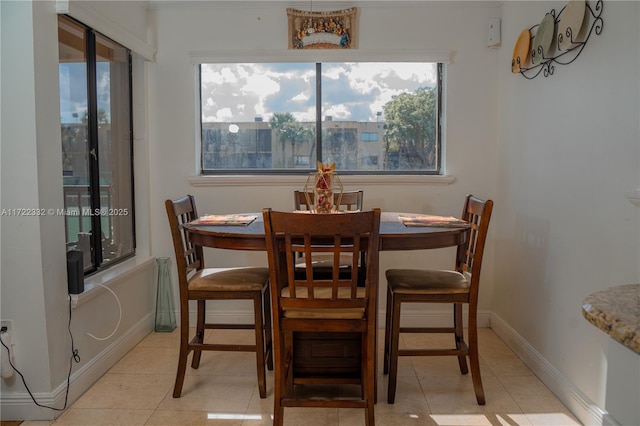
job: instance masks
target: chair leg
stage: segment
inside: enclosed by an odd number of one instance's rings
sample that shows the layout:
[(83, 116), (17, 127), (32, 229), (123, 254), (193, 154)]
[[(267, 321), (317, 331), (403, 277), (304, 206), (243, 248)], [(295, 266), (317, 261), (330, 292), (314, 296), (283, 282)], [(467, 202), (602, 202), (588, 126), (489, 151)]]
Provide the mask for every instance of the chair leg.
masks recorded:
[(384, 352), (383, 367), (383, 373), (388, 375), (389, 369), (390, 342), (391, 326), (391, 322), (392, 300), (393, 296), (391, 290), (387, 285), (386, 311), (385, 330)]
[[(373, 360), (373, 374), (372, 378), (373, 384), (373, 403), (377, 405), (378, 399), (378, 384), (377, 377), (378, 365), (379, 361), (377, 356), (378, 342), (378, 326), (377, 313), (376, 317), (373, 323), (373, 327), (371, 332), (374, 340), (370, 344), (371, 357)], [(379, 310), (378, 307), (378, 303), (376, 300), (375, 306), (375, 310), (376, 314)]]
[(375, 405), (374, 405), (372, 400), (368, 402), (367, 407), (365, 413), (365, 422), (367, 426), (375, 426)]
[(395, 400), (397, 381), (398, 357), (400, 320), (401, 306), (401, 297), (394, 296), (392, 302), (391, 333), (389, 361), (388, 401), (389, 404), (393, 404)]
[(262, 307), (262, 293), (260, 290), (254, 297), (253, 303), (254, 305), (254, 322), (255, 340), (256, 362), (259, 392), (260, 398), (266, 398), (266, 387), (265, 364), (265, 354), (264, 350), (265, 346), (264, 339), (263, 316)]
[(282, 364), (284, 384), (284, 395), (291, 397), (294, 393), (294, 382), (293, 359), (293, 334), (291, 331), (283, 333), (284, 344), (282, 354)]
[[(375, 404), (377, 398), (376, 391), (375, 380), (372, 380), (372, 376), (369, 369), (373, 369), (374, 373), (376, 370), (375, 358), (371, 351), (375, 351), (376, 344), (374, 338), (372, 343), (369, 338), (369, 332), (365, 331), (361, 336), (360, 340), (361, 344), (360, 351), (361, 355), (360, 360), (360, 369), (361, 375), (360, 386), (361, 396), (364, 401), (369, 401), (368, 395), (373, 395), (373, 401)], [(369, 380), (373, 385), (373, 394), (369, 393)], [(373, 366), (369, 366), (370, 358), (372, 359)]]
[(284, 364), (282, 360), (283, 355), (282, 352), (283, 345), (282, 344), (282, 332), (274, 332), (274, 360), (275, 364), (274, 373), (274, 411), (273, 426), (282, 426), (284, 417), (284, 408), (282, 404), (283, 393), (285, 388), (285, 375), (283, 370)]
[(188, 314), (183, 316), (187, 318), (187, 322), (185, 322), (185, 318), (181, 318), (180, 335), (180, 347), (179, 360), (174, 387), (173, 396), (175, 398), (180, 398), (185, 376), (188, 355), (190, 351), (188, 346), (189, 342), (189, 335)]
[(472, 379), (478, 405), (485, 405), (485, 400), (480, 371), (477, 332), (477, 322), (475, 313), (470, 313), (469, 322), (469, 354)]
[(363, 398), (366, 402), (365, 421), (367, 426), (375, 426), (375, 382), (376, 378), (375, 357), (376, 349), (375, 344), (376, 340), (375, 335), (376, 331), (375, 329), (370, 332), (364, 334), (362, 338), (365, 343), (363, 345), (363, 357), (364, 357), (362, 377), (363, 383)]
[(273, 371), (274, 366), (273, 363), (273, 347), (272, 328), (271, 309), (270, 292), (268, 288), (264, 291), (263, 300), (264, 321), (265, 343), (266, 363), (268, 371)]
[[(204, 325), (205, 321), (206, 307), (205, 300), (197, 300), (197, 309), (196, 332), (196, 337), (195, 342), (200, 344), (204, 343), (204, 336), (205, 330)], [(197, 369), (199, 366), (202, 351), (199, 349), (194, 349), (191, 367)]]
[[(455, 340), (456, 348), (461, 350), (464, 346), (463, 323), (462, 308), (462, 304), (458, 303), (454, 303), (454, 318)], [(468, 372), (467, 364), (465, 355), (459, 355), (458, 357), (459, 367), (462, 374), (467, 374)]]
[(272, 424), (274, 426), (283, 426), (284, 418), (284, 407), (276, 402), (275, 401), (274, 416)]
[(360, 359), (360, 373), (361, 377), (360, 384), (360, 391), (361, 397), (365, 402), (367, 399), (367, 386), (366, 388), (367, 380), (367, 352), (366, 333), (362, 333), (360, 337), (361, 346), (360, 351), (361, 356)]

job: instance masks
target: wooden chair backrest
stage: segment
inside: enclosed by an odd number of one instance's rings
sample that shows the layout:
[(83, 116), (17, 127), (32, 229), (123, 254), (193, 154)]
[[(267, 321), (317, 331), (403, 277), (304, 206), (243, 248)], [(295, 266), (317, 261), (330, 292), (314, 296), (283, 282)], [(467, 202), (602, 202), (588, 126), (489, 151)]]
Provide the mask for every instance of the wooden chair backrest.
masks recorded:
[(171, 235), (172, 237), (181, 292), (183, 287), (186, 288), (187, 282), (187, 278), (191, 271), (203, 269), (204, 265), (202, 247), (193, 245), (190, 240), (188, 234), (183, 226), (187, 223), (198, 218), (194, 195), (188, 195), (176, 200), (166, 200), (165, 205), (170, 226)]
[(469, 237), (466, 243), (458, 247), (456, 265), (456, 269), (458, 272), (471, 274), (471, 294), (477, 296), (481, 269), (486, 239), (493, 207), (493, 200), (483, 200), (472, 195), (467, 195), (465, 201), (462, 213), (462, 219), (470, 223)]
[[(343, 191), (342, 194), (334, 193), (334, 205), (338, 206), (341, 210), (354, 211), (363, 209), (363, 190), (358, 190), (354, 191)], [(294, 205), (296, 210), (311, 210), (311, 206), (308, 204), (314, 202), (314, 193), (310, 192), (295, 190), (294, 193)]]
[[(365, 308), (365, 316), (375, 315), (375, 299), (377, 294), (380, 209), (364, 212), (336, 214), (304, 214), (272, 211), (264, 208), (263, 213), (268, 256), (271, 275), (272, 297), (279, 317), (283, 308), (310, 309)], [(332, 254), (334, 265), (332, 278), (316, 278), (312, 272), (312, 253)], [(352, 272), (348, 278), (339, 274), (340, 257), (346, 254), (350, 255), (352, 264)], [(306, 274), (301, 278), (295, 275), (296, 253), (304, 254)], [(362, 280), (365, 284), (365, 298), (357, 297), (357, 286)], [(362, 272), (358, 267), (359, 259), (363, 251), (367, 257), (366, 266)], [(316, 293), (321, 289), (330, 289), (330, 298), (317, 298)], [(281, 297), (281, 288), (289, 287), (288, 297)], [(362, 273), (366, 274), (363, 281), (358, 275)]]

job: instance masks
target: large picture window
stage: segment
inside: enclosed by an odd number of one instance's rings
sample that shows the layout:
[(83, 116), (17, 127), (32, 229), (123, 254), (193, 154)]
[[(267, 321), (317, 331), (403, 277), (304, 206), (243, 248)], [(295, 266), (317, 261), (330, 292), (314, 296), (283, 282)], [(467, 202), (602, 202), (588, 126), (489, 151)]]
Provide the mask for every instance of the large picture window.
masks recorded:
[(83, 263), (85, 275), (92, 273), (133, 255), (135, 251), (133, 204), (131, 85), (131, 56), (129, 50), (76, 21), (64, 16), (58, 16), (60, 101), (63, 165), (64, 208), (67, 249), (83, 251)]
[(437, 63), (397, 62), (355, 62), (351, 63), (233, 63), (200, 65), (201, 132), (202, 174), (247, 173), (305, 173), (315, 168), (317, 161), (334, 163), (342, 174), (441, 174), (441, 123), (442, 65)]

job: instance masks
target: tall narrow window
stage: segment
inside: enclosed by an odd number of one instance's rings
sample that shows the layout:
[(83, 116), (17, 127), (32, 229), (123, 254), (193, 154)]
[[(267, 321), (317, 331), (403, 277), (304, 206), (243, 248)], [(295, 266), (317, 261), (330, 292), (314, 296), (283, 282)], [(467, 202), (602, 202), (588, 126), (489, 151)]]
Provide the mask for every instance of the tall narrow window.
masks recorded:
[(127, 49), (73, 20), (64, 16), (59, 16), (59, 70), (65, 219), (67, 249), (82, 250), (85, 274), (89, 274), (134, 254), (135, 248), (133, 206), (133, 192), (131, 106), (131, 66), (130, 53)]

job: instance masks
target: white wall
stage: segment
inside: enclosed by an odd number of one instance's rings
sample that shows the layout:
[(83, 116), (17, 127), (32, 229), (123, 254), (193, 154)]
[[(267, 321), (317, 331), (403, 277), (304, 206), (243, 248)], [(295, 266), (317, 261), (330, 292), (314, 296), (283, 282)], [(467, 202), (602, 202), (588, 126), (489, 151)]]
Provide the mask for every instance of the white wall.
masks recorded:
[[(61, 210), (63, 206), (59, 97), (56, 4), (52, 1), (24, 2), (4, 2), (0, 3), (2, 60), (1, 67), (2, 102), (1, 107), (1, 209), (28, 209)], [(1, 319), (12, 321), (15, 365), (24, 374), (27, 384), (40, 404), (62, 408), (65, 397), (67, 374), (72, 353), (68, 328), (69, 304), (67, 293), (64, 217), (48, 214), (44, 216), (1, 216)], [(103, 341), (92, 339), (87, 333), (104, 338), (114, 330), (119, 318), (117, 304), (112, 295), (101, 288), (87, 289), (72, 312), (71, 329), (81, 362), (73, 365), (69, 403), (75, 400), (122, 356), (153, 328), (153, 314), (155, 307), (155, 266), (150, 253), (149, 230), (146, 226), (149, 207), (145, 194), (149, 192), (145, 133), (136, 131), (136, 195), (138, 241), (137, 258), (128, 262), (128, 273), (113, 280), (114, 271), (92, 277), (92, 281), (106, 283), (118, 296), (122, 304), (122, 320), (113, 337)], [(52, 419), (61, 413), (34, 405), (19, 376), (15, 373), (12, 378), (1, 380), (2, 420)], [(136, 122), (144, 124), (138, 117), (144, 110), (139, 102), (145, 88), (140, 84), (136, 91)], [(133, 71), (139, 84), (144, 65), (137, 56)]]
[[(311, 61), (352, 58), (378, 60), (390, 56), (414, 60), (427, 59), (430, 51), (452, 50), (452, 62), (447, 67), (446, 115), (446, 168), (448, 174), (455, 176), (454, 184), (446, 185), (404, 181), (389, 184), (392, 180), (342, 179), (347, 189), (363, 188), (365, 192), (365, 208), (379, 207), (385, 210), (426, 212), (459, 216), (465, 194), (470, 193), (489, 198), (495, 195), (495, 171), (497, 167), (497, 51), (487, 48), (487, 31), (489, 18), (500, 15), (494, 4), (430, 4), (426, 2), (369, 2), (361, 9), (359, 49), (350, 51), (287, 51), (286, 2), (237, 2), (233, 5), (210, 2), (190, 2), (185, 6), (175, 3), (159, 4), (154, 8), (157, 37), (157, 61), (150, 65), (149, 102), (151, 157), (151, 205), (160, 207), (165, 199), (192, 193), (197, 197), (199, 213), (259, 211), (264, 207), (288, 210), (293, 208), (292, 190), (303, 188), (306, 176), (295, 176), (264, 186), (265, 177), (244, 184), (225, 186), (192, 186), (188, 181), (197, 171), (197, 120), (196, 63), (201, 56), (238, 62), (291, 60), (296, 61), (302, 56)], [(391, 266), (419, 264), (450, 268), (454, 252), (443, 250), (427, 252), (382, 253), (381, 270)], [(219, 251), (207, 253), (208, 266), (241, 265), (249, 262), (266, 264), (266, 253)], [(159, 210), (151, 218), (154, 255), (173, 257), (166, 217)], [(481, 297), (481, 310), (488, 312), (491, 305), (491, 280), (487, 279)], [(243, 309), (225, 302), (222, 312), (240, 314)], [(492, 248), (489, 247), (486, 275), (490, 278), (492, 265)]]
[[(38, 208), (40, 204), (37, 140), (38, 130), (35, 120), (37, 109), (35, 103), (35, 68), (34, 33), (31, 4), (24, 2), (1, 2), (2, 93), (1, 106), (2, 121), (1, 170), (1, 208)], [(36, 377), (31, 383), (34, 392), (41, 392), (50, 389), (52, 371), (48, 360), (59, 355), (50, 354), (46, 325), (46, 309), (43, 270), (44, 256), (40, 243), (42, 222), (41, 218), (22, 216), (2, 216), (0, 220), (2, 236), (1, 301), (1, 319), (13, 319), (13, 330), (17, 360), (21, 366), (31, 366)], [(20, 46), (9, 41), (8, 34), (21, 34), (24, 42)], [(25, 351), (27, 340), (39, 343), (39, 349)], [(2, 395), (10, 388), (3, 379)], [(49, 270), (50, 275), (59, 275), (60, 267), (56, 272)], [(51, 283), (50, 287), (61, 287), (61, 283)], [(54, 335), (62, 335), (60, 326)], [(18, 378), (14, 376), (13, 384), (17, 386)], [(17, 190), (19, 186), (28, 190)], [(61, 297), (66, 293), (60, 291)]]
[(493, 311), (587, 397), (600, 407), (609, 409), (611, 392), (626, 386), (619, 382), (607, 382), (608, 364), (625, 362), (628, 380), (635, 383), (635, 391), (616, 394), (617, 401), (636, 414), (616, 413), (623, 424), (640, 424), (638, 410), (640, 375), (640, 357), (620, 345), (624, 359), (608, 349), (612, 342), (604, 333), (587, 322), (581, 315), (582, 300), (591, 293), (611, 286), (640, 282), (638, 266), (640, 257), (640, 210), (623, 195), (639, 186), (640, 180), (639, 96), (640, 92), (640, 24), (638, 2), (604, 2), (602, 35), (592, 36), (578, 59), (568, 66), (556, 65), (554, 74), (546, 78), (542, 75), (530, 81), (510, 72), (512, 49), (521, 30), (539, 23), (545, 13), (553, 9), (559, 12), (564, 2), (504, 2), (502, 26), (503, 44), (499, 60), (499, 110), (500, 132), (497, 208), (494, 224), (495, 248)]

